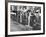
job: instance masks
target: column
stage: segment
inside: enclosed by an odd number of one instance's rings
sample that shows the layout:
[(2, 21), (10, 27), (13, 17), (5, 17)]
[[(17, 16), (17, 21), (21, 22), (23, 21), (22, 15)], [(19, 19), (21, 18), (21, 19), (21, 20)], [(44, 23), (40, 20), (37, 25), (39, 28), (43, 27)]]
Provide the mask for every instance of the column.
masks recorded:
[(22, 23), (22, 13), (20, 11), (20, 23)]
[(28, 26), (30, 26), (30, 17), (32, 16), (31, 13), (32, 12), (29, 12), (28, 21)]

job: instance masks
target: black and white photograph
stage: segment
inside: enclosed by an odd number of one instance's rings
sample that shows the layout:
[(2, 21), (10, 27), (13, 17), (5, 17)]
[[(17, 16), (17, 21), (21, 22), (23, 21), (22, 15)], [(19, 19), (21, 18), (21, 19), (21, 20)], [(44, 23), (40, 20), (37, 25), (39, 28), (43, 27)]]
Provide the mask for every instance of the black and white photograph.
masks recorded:
[(35, 4), (29, 3), (31, 4), (27, 3), (15, 3), (9, 2), (8, 5), (8, 35), (11, 35), (16, 34), (14, 35), (19, 34), (27, 34), (30, 33), (28, 34), (39, 33), (43, 33), (43, 4)]
[(11, 11), (10, 16), (10, 25), (11, 23), (10, 27), (11, 25), (10, 29), (11, 33), (13, 31), (24, 31), (37, 30), (41, 30), (41, 15), (40, 17), (41, 13), (41, 7), (33, 6), (19, 6), (11, 5), (10, 8), (11, 8), (10, 13)]

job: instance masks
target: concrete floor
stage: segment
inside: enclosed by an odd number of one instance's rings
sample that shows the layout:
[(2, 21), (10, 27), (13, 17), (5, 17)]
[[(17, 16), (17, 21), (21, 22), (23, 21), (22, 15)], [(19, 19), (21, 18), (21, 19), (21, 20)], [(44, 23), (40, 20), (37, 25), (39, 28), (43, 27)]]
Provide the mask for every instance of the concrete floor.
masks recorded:
[(9, 31), (28, 31), (32, 30), (32, 27), (26, 26), (28, 25), (23, 25), (19, 23), (18, 23), (15, 21), (11, 20), (11, 24), (10, 28), (11, 30)]

